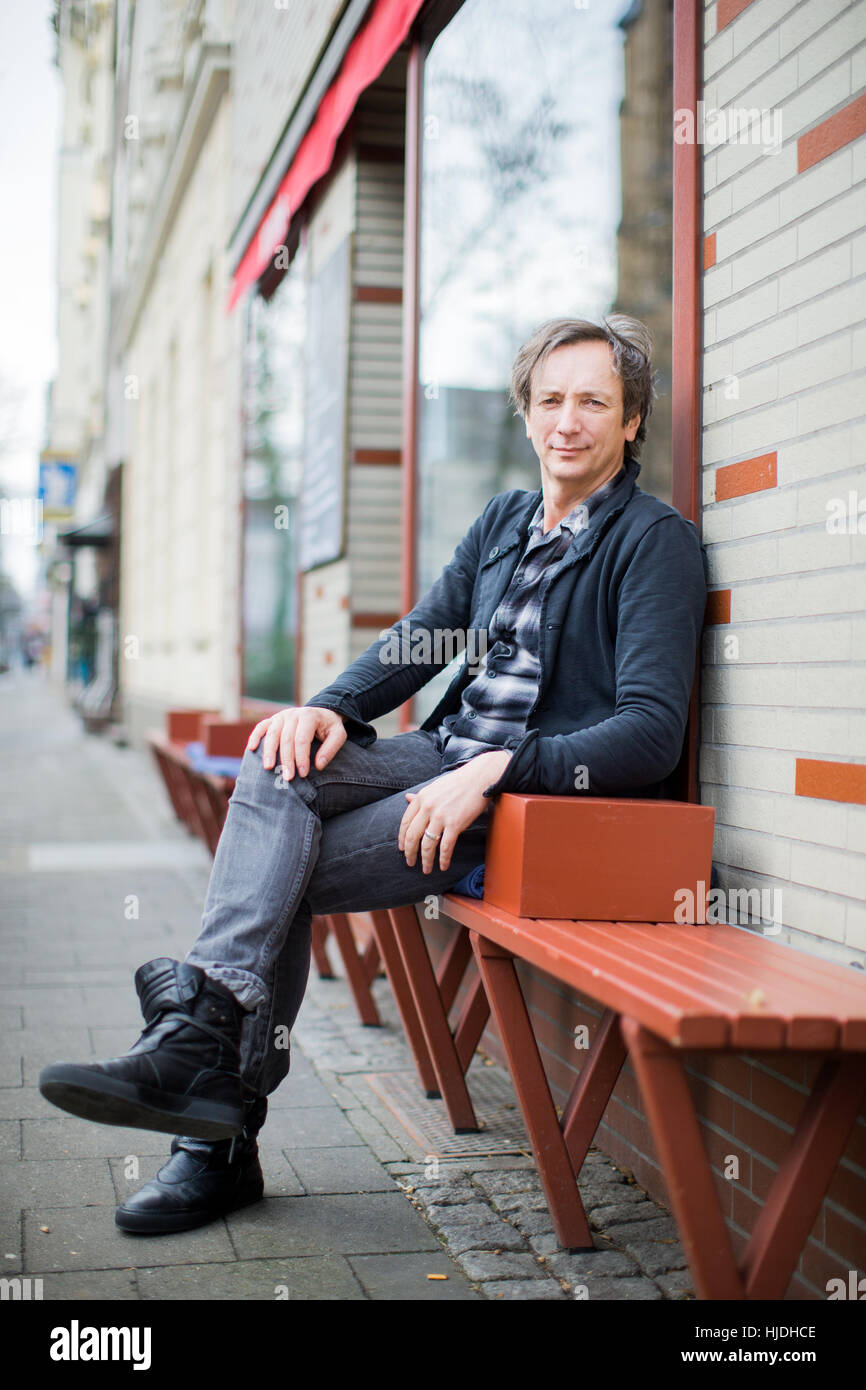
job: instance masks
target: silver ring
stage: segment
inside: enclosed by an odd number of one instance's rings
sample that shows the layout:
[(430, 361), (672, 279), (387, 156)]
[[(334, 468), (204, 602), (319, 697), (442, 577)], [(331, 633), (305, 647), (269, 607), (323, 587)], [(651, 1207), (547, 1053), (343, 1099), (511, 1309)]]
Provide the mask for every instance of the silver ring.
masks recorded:
[(423, 833), (423, 837), (436, 841), (440, 840), (443, 837), (440, 835), (434, 835), (430, 834), (429, 829), (425, 829)]

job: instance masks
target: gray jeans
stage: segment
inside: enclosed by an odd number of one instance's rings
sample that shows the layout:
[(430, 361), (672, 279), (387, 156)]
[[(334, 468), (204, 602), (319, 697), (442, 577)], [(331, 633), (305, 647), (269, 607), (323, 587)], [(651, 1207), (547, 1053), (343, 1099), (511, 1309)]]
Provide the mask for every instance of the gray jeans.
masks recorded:
[(230, 988), (248, 1011), (242, 1028), (241, 1069), (245, 1085), (261, 1096), (274, 1090), (289, 1070), (288, 1036), (301, 1004), (309, 975), (312, 915), (402, 906), (447, 890), (484, 859), (489, 807), (458, 838), (448, 871), (423, 872), (419, 860), (410, 868), (397, 845), (398, 829), (408, 804), (403, 792), (418, 789), (441, 774), (442, 746), (437, 732), (414, 731), (383, 739), (366, 748), (348, 740), (322, 771), (312, 765), (320, 742), (313, 740), (309, 775), (284, 781), (279, 767), (265, 771), (259, 749), (245, 752), (214, 861), (199, 935), (186, 959)]

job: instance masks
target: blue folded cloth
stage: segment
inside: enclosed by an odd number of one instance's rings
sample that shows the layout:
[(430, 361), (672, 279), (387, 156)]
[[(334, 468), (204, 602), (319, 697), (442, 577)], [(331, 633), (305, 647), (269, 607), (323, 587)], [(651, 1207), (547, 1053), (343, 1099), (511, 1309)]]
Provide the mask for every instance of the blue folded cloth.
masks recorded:
[(206, 755), (203, 742), (190, 742), (185, 745), (185, 752), (194, 771), (228, 777), (237, 777), (242, 763), (242, 758)]
[(483, 863), (474, 868), (468, 873), (455, 885), (447, 891), (477, 899), (483, 899), (484, 875), (485, 867)]

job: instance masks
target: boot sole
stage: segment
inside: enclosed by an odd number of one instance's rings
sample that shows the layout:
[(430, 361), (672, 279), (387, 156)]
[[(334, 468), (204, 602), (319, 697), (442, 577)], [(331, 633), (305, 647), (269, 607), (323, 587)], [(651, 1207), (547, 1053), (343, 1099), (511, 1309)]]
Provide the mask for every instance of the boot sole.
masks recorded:
[(134, 1235), (156, 1235), (187, 1231), (213, 1222), (230, 1213), (263, 1200), (264, 1191), (249, 1194), (217, 1208), (185, 1212), (179, 1211), (168, 1213), (125, 1213), (121, 1207), (115, 1212), (115, 1223), (121, 1230)]
[(71, 1064), (55, 1063), (43, 1069), (39, 1079), (39, 1090), (48, 1101), (67, 1112), (88, 1120), (106, 1124), (157, 1131), (209, 1140), (227, 1139), (240, 1133), (243, 1125), (243, 1113), (240, 1107), (165, 1092), (97, 1073)]

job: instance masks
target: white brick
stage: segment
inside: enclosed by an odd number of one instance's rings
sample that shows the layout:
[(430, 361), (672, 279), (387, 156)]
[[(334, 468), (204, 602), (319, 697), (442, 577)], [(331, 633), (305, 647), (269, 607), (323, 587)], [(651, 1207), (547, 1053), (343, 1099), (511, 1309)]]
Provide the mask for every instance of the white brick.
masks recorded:
[(798, 257), (802, 259), (816, 251), (857, 231), (866, 221), (866, 185), (861, 185), (846, 195), (839, 198), (814, 215), (800, 222), (798, 229)]
[(866, 326), (856, 330), (852, 335), (852, 361), (851, 365), (854, 370), (866, 368)]
[(720, 421), (735, 415), (740, 415), (778, 399), (778, 369), (774, 364), (767, 367), (741, 375), (737, 375), (733, 381), (721, 384), (719, 388), (713, 391), (716, 418)]
[(755, 325), (776, 315), (778, 308), (778, 282), (773, 280), (746, 294), (741, 295), (718, 308), (716, 312), (716, 324), (718, 340), (724, 340), (748, 330)]
[(852, 651), (855, 660), (866, 661), (866, 619), (862, 618), (856, 618), (852, 624), (853, 630)]
[(714, 229), (721, 222), (731, 214), (732, 208), (732, 190), (731, 185), (727, 184), (706, 196), (703, 201), (703, 227), (705, 234)]
[[(776, 128), (770, 120), (766, 133), (767, 141), (766, 146), (759, 116), (760, 107), (737, 106), (725, 108), (725, 130), (729, 135), (717, 146), (718, 164), (718, 184), (722, 185), (746, 174), (748, 170), (758, 164), (777, 159), (782, 151), (779, 142), (772, 143)], [(740, 140), (740, 123), (745, 125), (747, 138)]]
[[(773, 29), (725, 67), (716, 77), (716, 99), (719, 106), (726, 106), (774, 67), (779, 59), (779, 29)], [(731, 26), (727, 26), (720, 37), (731, 32)]]
[(807, 941), (799, 943), (801, 949), (807, 949), (809, 954), (815, 954), (814, 945), (815, 937), (840, 942), (844, 939), (845, 919), (845, 903), (837, 897), (829, 896), (812, 889), (786, 883), (783, 887), (783, 921), (791, 928), (808, 934)]
[(770, 795), (744, 792), (721, 786), (709, 788), (709, 802), (716, 808), (716, 819), (718, 823), (737, 829), (768, 831), (773, 829), (774, 798)]
[(779, 224), (778, 195), (773, 195), (727, 221), (717, 232), (717, 259), (721, 261), (750, 247), (776, 230)]
[(859, 904), (848, 902), (846, 906), (846, 922), (844, 939), (847, 946), (853, 951), (866, 954), (866, 908)]
[(763, 199), (771, 191), (797, 178), (797, 159), (796, 146), (792, 143), (775, 154), (765, 156), (735, 177), (732, 182), (732, 194), (733, 212), (738, 212), (758, 199)]
[[(844, 755), (848, 758), (866, 759), (866, 715), (854, 712), (848, 716), (849, 724), (847, 741), (844, 747)], [(859, 649), (855, 648), (855, 657), (862, 662), (866, 662), (866, 642)]]
[(863, 4), (856, 4), (843, 13), (832, 23), (828, 25), (814, 38), (803, 46), (798, 53), (798, 79), (801, 84), (807, 83), (818, 73), (845, 56), (862, 40), (866, 29), (866, 15)]
[(804, 217), (806, 213), (823, 206), (851, 188), (852, 182), (852, 161), (850, 147), (845, 147), (799, 174), (793, 182), (779, 191), (779, 216), (781, 225)]
[(849, 805), (846, 810), (847, 822), (845, 837), (839, 843), (854, 853), (866, 853), (866, 807)]
[(705, 384), (715, 383), (720, 381), (732, 372), (732, 361), (733, 351), (731, 343), (703, 352), (703, 380)]
[(771, 26), (778, 25), (790, 8), (790, 0), (760, 0), (760, 2), (751, 4), (740, 14), (732, 25), (734, 54), (737, 55), (750, 45)]
[(730, 25), (726, 27), (720, 34), (714, 34), (704, 48), (703, 63), (704, 79), (708, 79), (722, 67), (730, 62), (733, 56), (733, 40)]
[(717, 158), (714, 150), (705, 152), (703, 168), (703, 187), (705, 195), (713, 190), (716, 186), (718, 182), (717, 167)]
[(857, 92), (866, 87), (866, 44), (862, 44), (852, 54), (852, 91)]
[(705, 465), (713, 464), (730, 459), (732, 455), (732, 434), (730, 422), (719, 425), (712, 425), (704, 429), (702, 435), (702, 458)]
[(781, 275), (779, 283), (779, 306), (781, 310), (811, 299), (851, 278), (851, 246), (846, 242), (814, 257)]
[(702, 519), (703, 537), (704, 544), (712, 544), (731, 539), (731, 522), (732, 512), (730, 508), (708, 508), (703, 513)]
[(720, 748), (703, 745), (700, 751), (700, 782), (725, 785), (728, 781), (728, 754), (726, 750)]
[(736, 500), (732, 508), (732, 538), (737, 539), (747, 536), (782, 532), (796, 526), (797, 498), (793, 492), (781, 492), (774, 489), (771, 493), (747, 496)]
[(732, 442), (735, 453), (747, 457), (774, 449), (783, 440), (793, 437), (797, 432), (796, 402), (786, 402), (780, 405), (740, 417), (734, 417), (731, 422), (732, 432)]
[(864, 415), (864, 388), (866, 384), (866, 374), (852, 374), (843, 381), (831, 386), (824, 386), (799, 399), (797, 403), (797, 414), (798, 432), (802, 434), (825, 427), (836, 425), (845, 420)]
[(769, 835), (763, 835), (753, 832), (738, 831), (731, 828), (727, 833), (727, 862), (731, 867), (787, 879), (790, 861), (790, 846), (788, 842), (775, 839)]
[(797, 502), (797, 524), (801, 527), (820, 525), (826, 529), (829, 517), (838, 515), (837, 506), (840, 502), (847, 510), (849, 490), (855, 490), (863, 480), (861, 472), (848, 472), (818, 482), (812, 485), (801, 485), (797, 490), (791, 490), (791, 496), (796, 492)]
[(779, 383), (779, 395), (783, 396), (807, 389), (835, 377), (847, 374), (851, 369), (852, 347), (850, 335), (846, 334), (819, 346), (801, 350), (781, 362), (778, 367)]
[(737, 749), (730, 749), (728, 760), (731, 784), (763, 790), (790, 792), (794, 785), (794, 767), (790, 754), (775, 749), (742, 751)]
[(716, 342), (716, 309), (706, 311), (703, 317), (703, 338), (705, 346), (710, 346)]
[[(858, 585), (852, 584), (850, 572), (846, 569), (831, 570), (826, 574), (810, 574), (796, 580), (796, 603), (804, 618), (816, 613), (858, 613), (863, 605), (862, 595), (858, 595)], [(850, 705), (845, 693), (848, 687), (842, 682), (839, 701), (844, 705)], [(840, 677), (845, 675), (840, 670)]]
[(791, 855), (791, 877), (795, 882), (813, 886), (837, 894), (862, 899), (866, 894), (866, 859), (856, 858), (839, 851), (799, 843)]
[(733, 343), (732, 367), (735, 372), (742, 372), (771, 358), (795, 345), (797, 340), (797, 310), (776, 318), (754, 330), (735, 339)]
[(703, 28), (704, 46), (708, 45), (716, 35), (717, 29), (717, 5), (714, 0), (713, 3), (706, 4), (703, 21)]
[(719, 585), (773, 575), (777, 572), (778, 541), (774, 538), (725, 544), (707, 549), (713, 570), (713, 583)]
[(705, 306), (710, 306), (729, 296), (731, 292), (732, 278), (732, 268), (730, 263), (719, 266), (714, 266), (705, 273), (704, 278), (703, 298)]
[(850, 97), (850, 63), (846, 60), (805, 84), (800, 78), (797, 92), (784, 104), (782, 124), (783, 140), (792, 141), (824, 120)]
[(852, 275), (854, 279), (866, 274), (866, 232), (865, 232), (852, 240)]
[(701, 685), (702, 699), (711, 704), (764, 705), (795, 705), (796, 673), (793, 669), (766, 665), (755, 667), (747, 667), (737, 662), (727, 662), (704, 670)]
[(796, 840), (800, 840), (837, 848), (843, 848), (846, 823), (845, 809), (840, 806), (810, 798), (805, 798), (794, 795), (775, 799), (774, 833)]
[(805, 666), (797, 671), (797, 703), (802, 708), (807, 707), (841, 709), (857, 709), (861, 703), (866, 673), (862, 668), (851, 666), (840, 669), (838, 665), (826, 668)]
[(780, 27), (780, 53), (784, 55), (801, 46), (819, 29), (848, 7), (850, 0), (820, 0), (820, 3), (807, 3), (796, 5), (788, 18), (783, 21)]
[(852, 439), (850, 427), (846, 425), (811, 438), (786, 444), (779, 449), (777, 457), (777, 480), (780, 487), (791, 483), (830, 474), (843, 473), (850, 467)]
[(847, 565), (849, 554), (848, 538), (828, 534), (824, 529), (780, 537), (778, 543), (778, 574), (787, 574), (819, 569), (827, 569)]
[(796, 586), (798, 581), (791, 576), (774, 582), (754, 583), (740, 587), (736, 591), (735, 604), (737, 623), (766, 619), (795, 616), (799, 613), (796, 597)]
[(851, 620), (846, 617), (809, 622), (796, 620), (782, 623), (752, 624), (742, 627), (740, 634), (741, 661), (750, 663), (846, 661), (849, 657), (851, 649)]
[(811, 304), (806, 305), (797, 311), (797, 327), (798, 343), (803, 344), (839, 331), (866, 318), (866, 279), (858, 279), (840, 289), (828, 292)]

